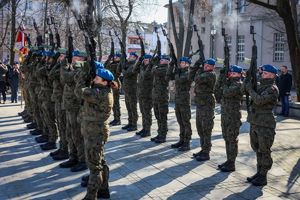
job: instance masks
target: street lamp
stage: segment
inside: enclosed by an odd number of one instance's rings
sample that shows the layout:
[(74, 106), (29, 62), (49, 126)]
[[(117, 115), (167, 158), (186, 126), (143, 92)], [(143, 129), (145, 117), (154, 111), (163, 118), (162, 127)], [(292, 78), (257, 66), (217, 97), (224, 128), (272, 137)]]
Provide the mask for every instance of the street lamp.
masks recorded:
[(211, 29), (210, 33), (211, 39), (211, 57), (214, 58), (214, 53), (215, 39), (216, 32), (217, 32), (214, 26), (212, 26)]

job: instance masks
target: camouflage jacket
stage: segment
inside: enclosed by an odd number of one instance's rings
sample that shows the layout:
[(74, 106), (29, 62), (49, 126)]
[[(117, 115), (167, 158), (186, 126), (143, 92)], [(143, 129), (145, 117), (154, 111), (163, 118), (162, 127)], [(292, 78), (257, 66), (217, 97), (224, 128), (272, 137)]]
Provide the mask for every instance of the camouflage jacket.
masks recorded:
[(121, 84), (120, 79), (119, 80), (121, 74), (121, 70), (119, 68), (120, 62), (112, 62), (106, 65), (105, 66), (106, 69), (110, 70), (113, 74), (115, 79), (113, 80), (116, 81), (118, 84), (119, 88), (121, 88)]
[(166, 80), (166, 75), (168, 67), (168, 65), (162, 65), (158, 64), (152, 68), (153, 80), (152, 99), (155, 102), (168, 102), (169, 98), (169, 93), (168, 88), (169, 84), (167, 78)]
[(125, 66), (122, 66), (123, 82), (123, 87), (125, 91), (136, 90), (137, 86), (137, 71), (136, 73), (133, 69), (135, 65), (135, 62), (127, 62)]
[(51, 102), (51, 97), (53, 90), (52, 82), (48, 79), (48, 76), (49, 70), (46, 68), (50, 65), (47, 63), (39, 63), (41, 64), (37, 65), (36, 71), (36, 75), (40, 83), (41, 87), (41, 88), (38, 95), (40, 100), (49, 101)]
[(270, 128), (274, 128), (276, 127), (276, 123), (275, 118), (273, 114), (272, 109), (276, 106), (279, 94), (279, 91), (275, 83), (275, 79), (261, 79), (260, 85), (259, 83), (257, 87), (257, 92), (252, 89), (248, 90), (248, 91), (250, 95), (252, 104), (251, 107), (251, 112), (249, 113), (248, 120), (251, 124), (257, 125)]
[(189, 72), (188, 68), (182, 69), (180, 68), (176, 70), (174, 70), (175, 65), (170, 65), (168, 69), (166, 79), (169, 80), (175, 80), (175, 101), (176, 105), (182, 104), (183, 105), (190, 105), (190, 90), (192, 81), (190, 81), (189, 76)]
[(62, 101), (63, 91), (63, 86), (60, 80), (60, 69), (62, 66), (66, 66), (66, 60), (64, 60), (60, 62), (57, 62), (55, 66), (50, 70), (49, 75), (49, 80), (52, 81), (53, 87), (53, 92), (51, 98), (52, 101)]
[(231, 78), (224, 83), (222, 87), (221, 107), (221, 112), (225, 114), (226, 113), (233, 113), (240, 112), (241, 108), (241, 103), (243, 95), (243, 85), (240, 78)]
[(141, 98), (152, 98), (152, 92), (153, 80), (152, 69), (153, 65), (150, 63), (148, 65), (144, 65), (141, 61), (138, 61), (133, 69), (134, 71), (135, 72), (139, 74), (138, 79), (138, 97)]

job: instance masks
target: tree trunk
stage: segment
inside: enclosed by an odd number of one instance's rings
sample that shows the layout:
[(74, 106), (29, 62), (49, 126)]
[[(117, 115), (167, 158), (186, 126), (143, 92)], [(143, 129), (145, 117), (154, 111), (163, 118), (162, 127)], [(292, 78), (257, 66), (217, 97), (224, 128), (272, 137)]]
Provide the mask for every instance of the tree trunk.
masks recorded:
[(101, 34), (99, 31), (98, 36), (98, 46), (99, 50), (98, 48), (99, 54), (98, 62), (99, 60), (101, 63), (103, 53), (102, 50), (102, 41)]
[(13, 65), (15, 57), (15, 51), (14, 51), (16, 35), (16, 16), (17, 4), (16, 0), (11, 0), (11, 30), (10, 47), (10, 65)]
[(121, 39), (125, 49), (126, 53), (127, 53), (126, 45), (127, 33), (127, 22), (123, 22), (121, 25), (121, 32), (122, 36), (121, 34), (122, 38)]

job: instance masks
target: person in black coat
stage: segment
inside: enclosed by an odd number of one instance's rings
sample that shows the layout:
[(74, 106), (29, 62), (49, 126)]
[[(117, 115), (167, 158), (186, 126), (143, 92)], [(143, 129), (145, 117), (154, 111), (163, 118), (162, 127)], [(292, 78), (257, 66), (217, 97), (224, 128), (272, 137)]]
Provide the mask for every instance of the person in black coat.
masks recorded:
[(0, 61), (0, 104), (1, 102), (1, 93), (3, 98), (3, 102), (5, 105), (6, 97), (6, 74), (8, 70), (7, 66), (3, 64)]
[(15, 62), (13, 66), (9, 71), (8, 73), (9, 81), (11, 89), (11, 103), (17, 103), (18, 97), (17, 93), (18, 93), (19, 80), (19, 76), (20, 72), (19, 71), (19, 63), (17, 62)]
[(281, 66), (281, 76), (280, 74), (278, 83), (280, 100), (282, 105), (282, 108), (281, 115), (286, 116), (290, 115), (289, 114), (289, 98), (292, 85), (292, 75), (288, 73), (288, 69), (287, 66)]

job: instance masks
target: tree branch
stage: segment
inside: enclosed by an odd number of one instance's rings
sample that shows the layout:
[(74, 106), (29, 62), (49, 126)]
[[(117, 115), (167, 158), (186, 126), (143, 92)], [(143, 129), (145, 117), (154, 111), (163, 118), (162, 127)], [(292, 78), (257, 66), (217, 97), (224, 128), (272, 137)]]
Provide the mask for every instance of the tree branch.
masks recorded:
[(263, 2), (259, 0), (247, 0), (248, 2), (256, 4), (267, 8), (270, 9), (277, 11), (277, 6), (276, 5), (272, 5), (268, 3)]
[(7, 4), (11, 1), (9, 0), (1, 0), (0, 5), (0, 9), (1, 9)]

